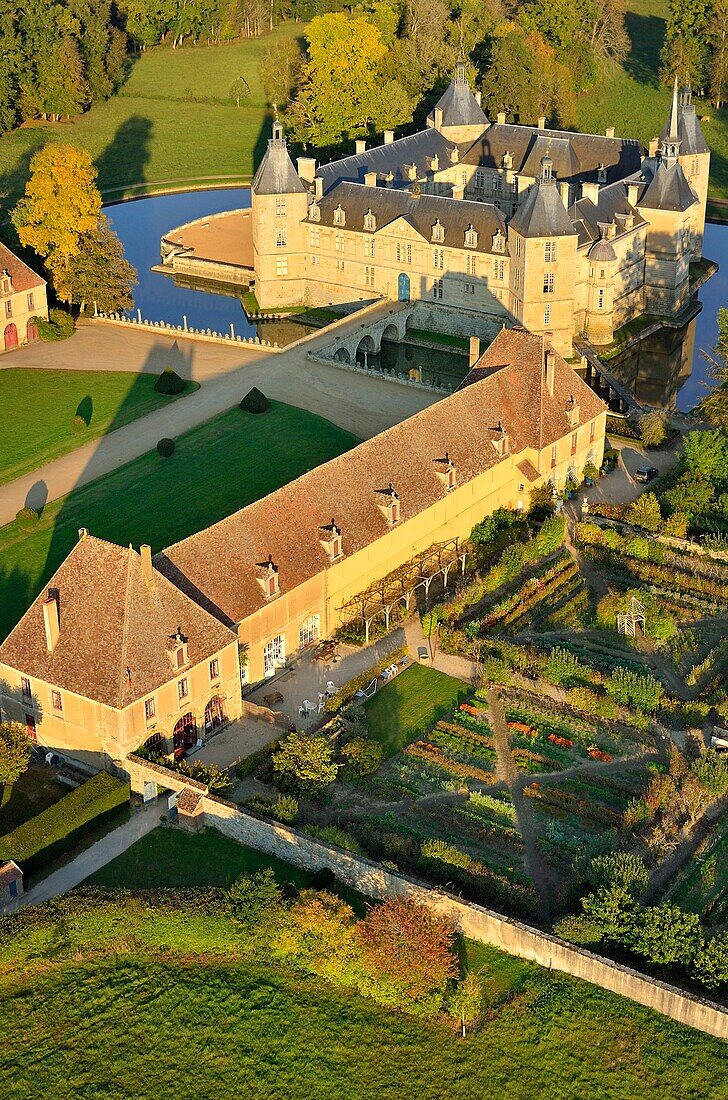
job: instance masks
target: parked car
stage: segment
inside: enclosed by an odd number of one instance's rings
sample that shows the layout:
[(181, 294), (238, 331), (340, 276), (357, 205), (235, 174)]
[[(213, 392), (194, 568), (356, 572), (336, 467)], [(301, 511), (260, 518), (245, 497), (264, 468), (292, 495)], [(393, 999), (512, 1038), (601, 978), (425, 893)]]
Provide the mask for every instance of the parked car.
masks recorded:
[(654, 467), (646, 465), (638, 468), (634, 475), (634, 480), (638, 482), (647, 484), (659, 475), (659, 471)]

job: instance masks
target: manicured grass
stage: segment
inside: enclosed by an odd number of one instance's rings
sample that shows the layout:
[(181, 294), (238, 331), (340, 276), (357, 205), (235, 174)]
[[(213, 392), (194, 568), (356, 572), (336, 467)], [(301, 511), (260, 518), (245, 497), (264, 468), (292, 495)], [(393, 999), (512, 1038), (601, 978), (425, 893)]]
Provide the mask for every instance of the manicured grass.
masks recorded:
[(76, 542), (79, 528), (121, 544), (149, 542), (155, 551), (205, 527), (274, 490), (356, 444), (355, 437), (317, 415), (274, 401), (268, 413), (256, 417), (234, 408), (179, 438), (173, 458), (161, 458), (155, 450), (45, 507), (39, 524), (31, 532), (19, 530), (15, 522), (0, 529), (0, 638), (10, 630)]
[[(10, 481), (92, 440), (108, 433), (177, 399), (154, 392), (156, 375), (109, 372), (10, 368), (0, 371), (0, 407), (9, 411), (0, 442), (0, 484)], [(77, 414), (87, 422), (87, 429), (79, 435), (73, 431), (72, 421)], [(198, 389), (199, 383), (188, 382), (185, 394)]]
[(370, 736), (381, 742), (386, 757), (391, 757), (432, 728), (439, 717), (457, 705), (458, 701), (465, 698), (469, 690), (465, 683), (436, 670), (414, 663), (410, 668), (400, 673), (365, 703), (366, 718)]
[(310, 878), (292, 865), (237, 843), (211, 828), (192, 836), (176, 829), (158, 828), (148, 834), (84, 882), (84, 886), (113, 887), (141, 890), (184, 887), (229, 887), (236, 878), (269, 867), (273, 869), (279, 882), (288, 882), (299, 888), (309, 885)]
[[(185, 47), (174, 51), (167, 46), (149, 49), (130, 62), (130, 76), (117, 95), (69, 123), (39, 123), (0, 137), (0, 193), (5, 204), (12, 206), (23, 190), (30, 155), (51, 140), (61, 140), (86, 147), (97, 162), (101, 190), (120, 189), (108, 197), (119, 198), (125, 185), (229, 176), (240, 182), (249, 180), (264, 150), (271, 120), (258, 75), (258, 63), (273, 37), (302, 36), (304, 25), (291, 23), (276, 28), (272, 34), (222, 46)], [(237, 109), (229, 93), (231, 84), (241, 74), (250, 86), (249, 103)]]
[(509, 1100), (541, 1095), (558, 1100), (637, 1100), (658, 1094), (663, 1100), (719, 1100), (724, 1084), (725, 1044), (587, 985), (511, 960), (503, 967), (495, 952), (477, 948), (478, 968), (494, 1008), (481, 1030), (463, 1041), (452, 1026), (422, 1021), (382, 1009), (364, 999), (269, 963), (236, 960), (236, 929), (228, 920), (200, 913), (147, 911), (141, 905), (99, 912), (89, 946), (119, 944), (113, 957), (89, 960), (85, 949), (68, 959), (69, 949), (86, 922), (83, 917), (32, 936), (38, 953), (55, 957), (0, 976), (0, 1059), (4, 1100), (69, 1100), (90, 1096), (124, 1100), (132, 1093), (140, 1100), (155, 1100), (168, 1093), (171, 1080), (178, 1100), (249, 1098), (255, 1100), (346, 1097), (350, 1100), (497, 1096)]
[(62, 785), (56, 780), (56, 770), (41, 765), (31, 764), (23, 775), (13, 784), (0, 785), (0, 838), (58, 801), (68, 793), (69, 788)]

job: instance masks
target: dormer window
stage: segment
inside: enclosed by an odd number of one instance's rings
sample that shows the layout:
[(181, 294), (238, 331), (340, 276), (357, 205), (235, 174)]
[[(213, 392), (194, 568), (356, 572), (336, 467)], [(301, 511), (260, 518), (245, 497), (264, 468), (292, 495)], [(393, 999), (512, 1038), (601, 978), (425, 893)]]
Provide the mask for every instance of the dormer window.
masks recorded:
[(417, 179), (417, 166), (413, 163), (412, 165), (406, 166), (407, 170), (408, 178), (413, 181)]
[(607, 182), (607, 167), (603, 164), (599, 164), (597, 171), (597, 182), (602, 184)]
[(279, 575), (278, 566), (274, 563), (270, 554), (267, 562), (257, 563), (257, 568), (259, 572), (258, 580), (260, 584), (266, 599), (270, 599), (277, 595), (279, 591)]
[(173, 669), (178, 670), (183, 668), (189, 663), (188, 646), (188, 640), (182, 633), (179, 627), (175, 634), (170, 637), (170, 646), (167, 652), (171, 662)]
[(580, 408), (573, 395), (572, 394), (566, 404), (566, 407), (569, 426), (574, 427), (579, 424), (580, 414)]
[(499, 457), (504, 457), (508, 450), (508, 435), (500, 420), (497, 426), (494, 430), (495, 435), (492, 441), (495, 451)]
[(12, 278), (6, 269), (4, 269), (0, 278), (0, 285), (3, 295), (8, 295), (12, 293)]
[(331, 561), (335, 561), (343, 556), (343, 545), (342, 534), (336, 523), (334, 518), (332, 517), (330, 524), (321, 527), (320, 532), (321, 542)]
[(382, 498), (380, 505), (389, 525), (393, 526), (399, 522), (400, 516), (400, 504), (399, 497), (391, 481), (388, 487), (377, 491), (378, 495)]
[(438, 243), (443, 243), (445, 238), (445, 232), (444, 228), (440, 222), (439, 217), (436, 222), (432, 227), (431, 234), (431, 241)]
[(471, 223), (465, 233), (465, 237), (464, 241), (465, 247), (472, 248), (476, 248), (478, 243), (478, 234)]
[(506, 238), (502, 231), (499, 228), (493, 237), (492, 242), (493, 251), (496, 253), (505, 253), (505, 248)]
[(513, 161), (513, 155), (509, 152), (504, 152), (502, 159), (502, 167), (505, 169), (512, 169)]
[(372, 232), (376, 230), (376, 218), (371, 209), (369, 209), (366, 213), (364, 217), (364, 229)]
[(317, 202), (313, 202), (309, 209), (309, 219), (314, 222), (320, 222), (320, 208)]
[(338, 226), (345, 226), (345, 212), (340, 203), (334, 211), (333, 218), (334, 224)]
[(439, 171), (439, 158), (437, 154), (434, 154), (431, 159), (431, 170), (433, 173)]
[(447, 493), (456, 488), (456, 469), (455, 464), (449, 455), (449, 452), (446, 451), (444, 456), (434, 460), (437, 468), (437, 472), (444, 484)]
[(457, 164), (459, 160), (459, 149), (456, 145), (451, 148), (450, 153), (450, 160), (452, 164)]

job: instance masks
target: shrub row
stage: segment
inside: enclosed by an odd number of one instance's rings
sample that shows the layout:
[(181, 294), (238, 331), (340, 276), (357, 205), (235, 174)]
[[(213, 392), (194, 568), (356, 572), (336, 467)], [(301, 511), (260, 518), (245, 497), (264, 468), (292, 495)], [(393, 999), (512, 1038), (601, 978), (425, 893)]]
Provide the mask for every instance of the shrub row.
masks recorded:
[(327, 713), (335, 713), (351, 701), (359, 690), (364, 688), (385, 669), (394, 663), (398, 663), (407, 653), (406, 647), (400, 647), (391, 652), (388, 656), (360, 674), (348, 681), (339, 688), (338, 692), (328, 699), (325, 704)]
[(129, 783), (111, 776), (108, 772), (101, 771), (53, 805), (0, 839), (0, 859), (14, 859), (26, 874), (32, 874), (72, 847), (87, 828), (100, 823), (129, 801), (130, 793)]

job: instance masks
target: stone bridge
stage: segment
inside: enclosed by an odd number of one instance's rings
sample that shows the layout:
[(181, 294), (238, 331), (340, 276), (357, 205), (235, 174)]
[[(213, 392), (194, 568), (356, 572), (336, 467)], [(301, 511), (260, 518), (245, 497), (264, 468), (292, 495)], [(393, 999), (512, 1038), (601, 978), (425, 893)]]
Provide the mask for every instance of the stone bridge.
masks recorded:
[(366, 367), (368, 356), (380, 352), (383, 339), (394, 342), (401, 342), (405, 337), (408, 330), (413, 325), (416, 309), (412, 303), (397, 303), (381, 316), (352, 330), (336, 336), (333, 341), (321, 350), (321, 354), (345, 364), (353, 364), (358, 361)]

